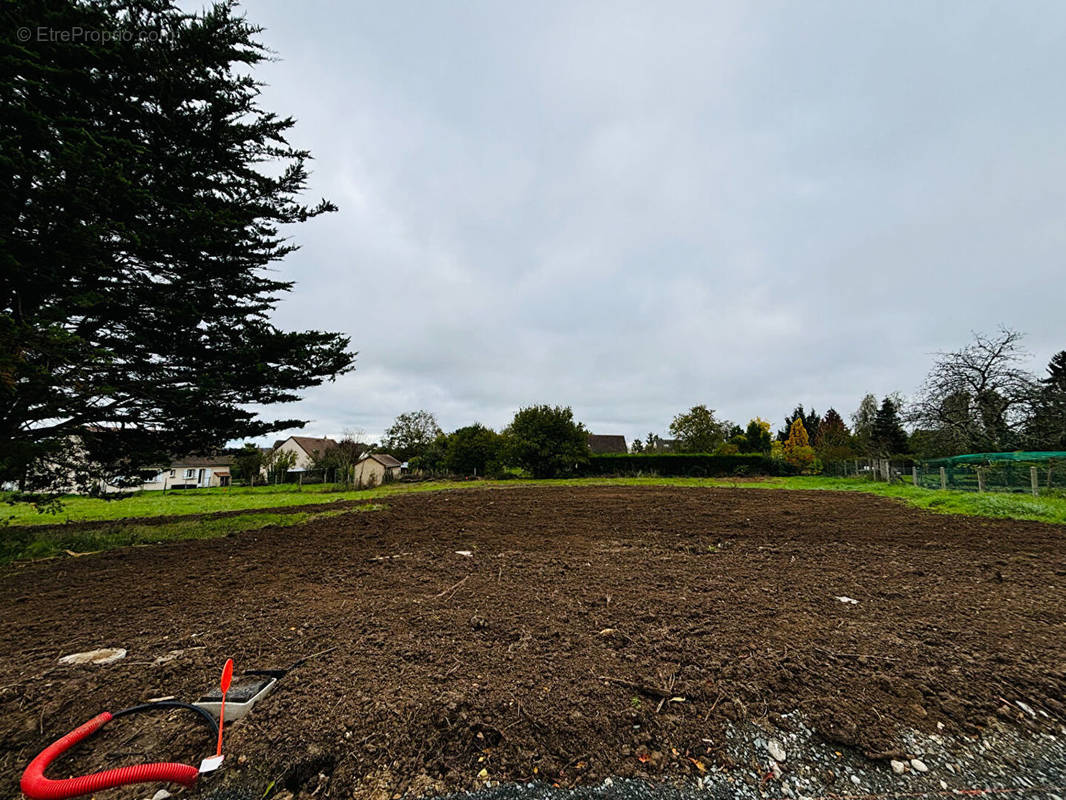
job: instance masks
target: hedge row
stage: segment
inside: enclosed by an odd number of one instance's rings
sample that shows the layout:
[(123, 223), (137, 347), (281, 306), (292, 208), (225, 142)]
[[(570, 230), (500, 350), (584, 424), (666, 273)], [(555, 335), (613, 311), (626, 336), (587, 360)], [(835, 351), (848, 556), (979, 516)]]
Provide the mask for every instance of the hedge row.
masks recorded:
[(796, 470), (785, 462), (758, 454), (720, 455), (693, 453), (615, 453), (609, 454), (590, 455), (588, 463), (579, 468), (584, 475), (595, 476), (617, 475), (624, 476), (653, 473), (666, 477), (713, 477), (755, 475), (768, 475), (772, 476), (796, 474)]

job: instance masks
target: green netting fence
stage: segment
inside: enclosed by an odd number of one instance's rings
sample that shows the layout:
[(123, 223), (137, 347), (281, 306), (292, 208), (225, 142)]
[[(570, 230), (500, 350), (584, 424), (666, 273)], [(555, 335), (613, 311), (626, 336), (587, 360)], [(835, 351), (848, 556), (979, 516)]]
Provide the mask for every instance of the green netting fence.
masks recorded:
[(926, 488), (971, 491), (1020, 492), (1038, 495), (1051, 494), (1061, 496), (1066, 495), (1066, 451), (1023, 451), (1003, 453), (979, 453), (929, 460), (915, 464), (912, 476), (913, 483)]

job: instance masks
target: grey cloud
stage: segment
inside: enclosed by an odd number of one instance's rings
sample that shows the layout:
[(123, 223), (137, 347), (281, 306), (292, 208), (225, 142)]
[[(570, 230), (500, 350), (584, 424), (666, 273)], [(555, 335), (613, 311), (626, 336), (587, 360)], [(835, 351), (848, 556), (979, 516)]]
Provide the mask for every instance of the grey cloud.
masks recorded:
[(261, 69), (265, 105), (299, 119), (293, 139), (314, 153), (312, 191), (337, 201), (342, 211), (292, 231), (303, 248), (278, 269), (298, 285), (277, 311), (280, 325), (344, 330), (360, 353), (358, 371), (310, 393), (292, 412), (312, 418), (315, 432), (381, 431), (398, 412), (425, 406), (449, 429), (475, 420), (501, 427), (520, 404), (567, 403), (594, 430), (631, 435), (664, 430), (674, 412), (703, 401), (741, 424), (755, 414), (777, 420), (797, 402), (851, 413), (865, 392), (913, 391), (928, 368), (932, 351), (962, 346), (971, 332), (1006, 323), (1027, 331), (1036, 369), (1066, 344), (1061, 323), (1066, 168), (1060, 147), (1066, 112), (1058, 97), (1066, 56), (1061, 44), (1066, 9), (1054, 1), (1006, 7), (992, 3), (571, 4), (289, 3), (259, 0), (246, 9), (282, 60)]

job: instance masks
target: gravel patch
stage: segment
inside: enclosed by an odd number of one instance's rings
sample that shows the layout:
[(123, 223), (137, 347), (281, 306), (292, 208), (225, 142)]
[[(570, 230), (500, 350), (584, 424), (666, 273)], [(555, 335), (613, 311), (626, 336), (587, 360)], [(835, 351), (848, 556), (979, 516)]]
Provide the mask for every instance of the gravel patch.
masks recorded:
[(851, 748), (838, 748), (822, 740), (799, 714), (781, 716), (787, 729), (770, 734), (755, 724), (731, 725), (726, 748), (737, 766), (731, 769), (712, 767), (702, 777), (674, 782), (652, 783), (629, 779), (608, 779), (599, 785), (562, 788), (543, 783), (495, 784), (478, 791), (447, 796), (447, 800), (650, 800), (692, 799), (737, 800), (860, 798), (982, 797), (989, 796), (1066, 800), (1066, 726), (1048, 723), (1033, 731), (995, 721), (980, 737), (948, 736), (908, 731), (902, 735), (900, 757), (871, 760)]

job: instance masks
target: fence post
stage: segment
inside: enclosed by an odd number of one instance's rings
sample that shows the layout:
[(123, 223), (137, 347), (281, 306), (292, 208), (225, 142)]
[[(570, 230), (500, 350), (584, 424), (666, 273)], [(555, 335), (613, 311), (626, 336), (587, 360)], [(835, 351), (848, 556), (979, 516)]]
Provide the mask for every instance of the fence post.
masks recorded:
[(985, 490), (984, 475), (982, 467), (977, 467), (976, 472), (979, 492), (984, 492)]
[(919, 484), (918, 474), (918, 470), (916, 466), (912, 466), (912, 481), (913, 485), (917, 487)]
[(941, 490), (947, 490), (947, 481), (946, 470), (942, 465), (939, 469), (940, 477), (940, 486)]
[(1031, 465), (1030, 470), (1032, 496), (1037, 497), (1039, 493), (1039, 483), (1037, 467)]

